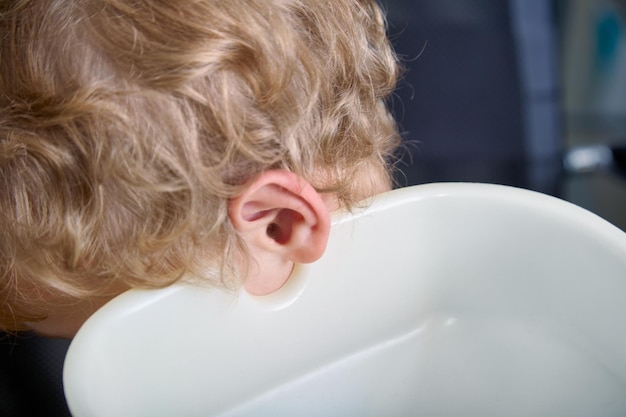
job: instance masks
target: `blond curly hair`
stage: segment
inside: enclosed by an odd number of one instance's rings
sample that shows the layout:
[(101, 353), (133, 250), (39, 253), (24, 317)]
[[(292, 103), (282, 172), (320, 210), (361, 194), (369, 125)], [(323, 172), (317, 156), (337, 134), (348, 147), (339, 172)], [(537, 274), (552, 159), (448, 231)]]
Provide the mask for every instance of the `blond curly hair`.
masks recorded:
[(300, 174), (322, 192), (334, 192), (346, 207), (360, 198), (359, 175), (366, 167), (387, 173), (391, 156), (398, 143), (397, 129), (383, 102), (394, 89), (399, 67), (386, 37), (383, 15), (373, 0), (19, 0), (0, 3), (0, 280), (0, 329), (20, 329), (24, 322), (42, 320), (55, 306), (109, 293), (118, 285), (147, 288), (168, 286), (187, 273), (211, 284), (235, 288), (239, 283), (230, 258), (242, 247), (228, 220), (227, 203), (248, 179), (268, 169), (286, 169)]

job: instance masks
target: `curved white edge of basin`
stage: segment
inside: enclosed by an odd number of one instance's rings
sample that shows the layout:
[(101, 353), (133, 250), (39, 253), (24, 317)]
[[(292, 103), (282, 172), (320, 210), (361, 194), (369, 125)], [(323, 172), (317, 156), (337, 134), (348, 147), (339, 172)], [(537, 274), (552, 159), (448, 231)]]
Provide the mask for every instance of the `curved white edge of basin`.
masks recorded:
[(64, 380), (68, 403), (75, 416), (320, 416), (415, 415), (434, 416), (626, 416), (626, 278), (626, 234), (600, 218), (574, 205), (538, 193), (501, 186), (478, 184), (431, 184), (392, 191), (372, 199), (363, 209), (333, 215), (333, 229), (326, 254), (316, 264), (298, 266), (285, 287), (267, 298), (179, 284), (162, 290), (134, 290), (117, 297), (91, 317), (75, 337), (65, 361)]

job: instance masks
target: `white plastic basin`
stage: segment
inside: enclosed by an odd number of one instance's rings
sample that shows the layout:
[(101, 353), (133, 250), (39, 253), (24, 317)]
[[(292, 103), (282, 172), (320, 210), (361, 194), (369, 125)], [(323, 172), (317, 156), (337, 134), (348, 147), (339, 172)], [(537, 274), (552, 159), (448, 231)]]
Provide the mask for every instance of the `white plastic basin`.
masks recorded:
[(74, 416), (395, 416), (626, 416), (626, 235), (600, 218), (571, 204), (532, 192), (499, 186), (471, 184), (435, 184), (398, 190), (378, 197), (366, 210), (337, 216), (326, 255), (313, 265), (299, 266), (286, 286), (268, 298), (179, 286), (157, 291), (131, 291), (120, 296), (98, 311), (80, 330), (67, 355), (64, 377), (67, 399)]

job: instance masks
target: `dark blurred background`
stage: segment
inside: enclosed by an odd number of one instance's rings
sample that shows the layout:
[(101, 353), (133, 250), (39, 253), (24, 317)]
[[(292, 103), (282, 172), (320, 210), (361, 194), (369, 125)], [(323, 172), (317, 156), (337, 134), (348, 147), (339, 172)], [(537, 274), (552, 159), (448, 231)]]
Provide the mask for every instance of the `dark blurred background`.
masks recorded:
[(407, 68), (403, 82), (399, 86), (393, 107), (408, 145), (397, 178), (400, 186), (442, 181), (485, 182), (517, 186), (555, 195), (591, 210), (626, 230), (626, 186), (624, 172), (626, 153), (626, 41), (625, 30), (626, 0), (380, 0), (388, 12), (390, 35)]
[[(441, 181), (476, 181), (518, 186), (558, 196), (595, 212), (621, 228), (626, 230), (626, 182), (623, 175), (626, 139), (626, 1), (612, 0), (379, 0), (388, 13), (390, 36), (407, 69), (392, 103), (406, 143), (396, 182), (402, 186)], [(62, 361), (69, 342), (26, 335), (18, 338), (6, 336), (0, 340), (0, 416), (67, 416), (68, 412), (63, 400), (61, 381)]]
[[(407, 71), (394, 106), (406, 139), (412, 143), (410, 156), (406, 156), (403, 168), (408, 184), (438, 181), (467, 181), (492, 182), (555, 192), (555, 177), (558, 173), (558, 157), (561, 150), (561, 139), (556, 111), (558, 97), (552, 7), (548, 1), (442, 0), (438, 1), (388, 0), (390, 33), (398, 52), (405, 60)], [(533, 170), (540, 163), (549, 170), (544, 178), (535, 178)], [(543, 114), (541, 120), (530, 120), (531, 112), (536, 112), (539, 105)], [(536, 131), (532, 130), (537, 122), (543, 123)], [(540, 139), (532, 136), (540, 133)], [(518, 4), (525, 5), (521, 11)]]

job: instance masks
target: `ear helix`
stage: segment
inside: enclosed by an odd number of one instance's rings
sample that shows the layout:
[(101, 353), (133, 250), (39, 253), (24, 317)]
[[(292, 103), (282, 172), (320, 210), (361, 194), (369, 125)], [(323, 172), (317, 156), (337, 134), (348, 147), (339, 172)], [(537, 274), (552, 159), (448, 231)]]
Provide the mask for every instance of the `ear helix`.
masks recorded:
[(324, 250), (330, 227), (330, 220), (328, 210), (321, 197), (306, 180), (289, 171), (274, 170), (267, 171), (250, 181), (240, 195), (232, 199), (229, 205), (229, 216), (232, 224), (244, 239), (250, 248), (254, 247), (284, 255), (296, 262), (310, 262), (318, 258)]

